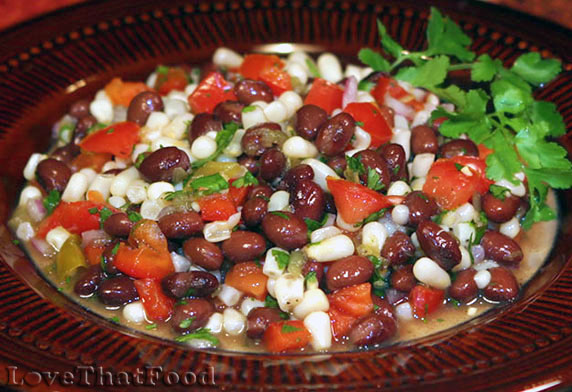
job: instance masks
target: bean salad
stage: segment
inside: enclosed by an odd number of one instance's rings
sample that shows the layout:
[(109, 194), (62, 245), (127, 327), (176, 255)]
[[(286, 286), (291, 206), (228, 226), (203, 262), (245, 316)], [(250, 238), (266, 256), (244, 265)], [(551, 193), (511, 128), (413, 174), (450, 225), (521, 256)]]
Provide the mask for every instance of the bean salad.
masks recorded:
[[(550, 66), (538, 59), (533, 65), (519, 59), (510, 70), (486, 55), (469, 64), (468, 43), (454, 23), (433, 8), (430, 20), (429, 46), (426, 52), (406, 52), (387, 35), (384, 25), (378, 24), (384, 53), (364, 48), (358, 56), (364, 65), (344, 64), (333, 53), (241, 54), (223, 46), (215, 51), (210, 62), (200, 66), (158, 66), (144, 82), (114, 78), (90, 99), (76, 101), (54, 127), (54, 147), (47, 153), (33, 153), (23, 172), (27, 181), (10, 225), (50, 281), (85, 306), (114, 322), (199, 348), (216, 347), (241, 351), (348, 351), (423, 336), (476, 317), (493, 306), (513, 302), (547, 256), (556, 233), (554, 193), (548, 187), (560, 187), (525, 152), (515, 124), (521, 113), (507, 94), (501, 101), (500, 83), (535, 86), (522, 66)], [(466, 91), (445, 82), (448, 71), (470, 70), (473, 82), (491, 82), (491, 88)], [(548, 102), (521, 100), (534, 109), (531, 121), (543, 121)], [(439, 51), (434, 37), (436, 30), (449, 35), (453, 45)], [(570, 163), (562, 154), (559, 168), (570, 171)], [(516, 150), (522, 159), (510, 163)], [(489, 93), (496, 111), (490, 113)], [(557, 144), (539, 138), (534, 143)], [(551, 71), (542, 84), (555, 77)]]

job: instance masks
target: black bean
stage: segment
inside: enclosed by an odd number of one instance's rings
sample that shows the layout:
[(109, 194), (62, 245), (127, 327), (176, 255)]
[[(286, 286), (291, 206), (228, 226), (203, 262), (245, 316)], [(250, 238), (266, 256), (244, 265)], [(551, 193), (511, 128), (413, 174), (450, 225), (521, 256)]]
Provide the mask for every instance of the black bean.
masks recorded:
[(302, 219), (307, 218), (319, 221), (323, 217), (325, 206), (325, 196), (323, 191), (320, 186), (310, 179), (303, 179), (305, 180), (298, 181), (292, 192), (292, 202), (291, 202), (294, 214)]
[(213, 114), (220, 119), (223, 123), (227, 123), (234, 122), (238, 124), (242, 124), (242, 111), (245, 105), (239, 102), (235, 101), (225, 101), (218, 104), (213, 110)]
[(143, 160), (139, 168), (140, 173), (150, 182), (165, 181), (172, 181), (173, 173), (176, 168), (180, 168), (186, 171), (190, 166), (190, 160), (185, 152), (175, 147), (164, 147), (154, 152)]
[(474, 279), (476, 272), (473, 268), (469, 268), (458, 273), (455, 279), (452, 283), (448, 290), (449, 292), (449, 296), (458, 301), (465, 303), (472, 301), (477, 296), (478, 292), (478, 287)]
[(315, 105), (309, 104), (301, 107), (296, 113), (295, 122), (294, 126), (297, 134), (305, 139), (312, 141), (316, 138), (320, 127), (328, 118), (326, 111)]
[(435, 223), (429, 220), (426, 220), (419, 223), (416, 232), (418, 240), (422, 249), (426, 255), (440, 265), (444, 270), (448, 271), (456, 265), (460, 263), (461, 259), (461, 254), (459, 246), (455, 238), (447, 231)]
[(410, 140), (412, 153), (415, 155), (423, 153), (429, 153), (436, 154), (438, 150), (438, 142), (437, 137), (433, 129), (425, 125), (419, 125), (411, 129), (411, 138)]
[(481, 240), (481, 245), (483, 246), (485, 253), (485, 258), (490, 259), (502, 264), (511, 266), (519, 264), (523, 258), (523, 253), (518, 243), (511, 238), (499, 232), (490, 230), (484, 234)]
[(362, 150), (354, 155), (354, 157), (359, 159), (365, 168), (365, 172), (360, 174), (360, 178), (363, 183), (367, 185), (368, 183), (369, 173), (370, 169), (374, 171), (379, 177), (378, 184), (383, 187), (379, 190), (387, 190), (389, 186), (391, 179), (391, 174), (389, 170), (388, 166), (385, 160), (379, 155), (375, 152), (371, 150)]
[(182, 212), (175, 212), (164, 216), (159, 219), (158, 223), (161, 230), (168, 239), (183, 239), (202, 232), (204, 225), (202, 220), (199, 214), (193, 211), (184, 211)]
[(197, 138), (210, 132), (218, 132), (222, 130), (223, 126), (221, 121), (213, 115), (208, 113), (200, 113), (195, 116), (191, 122), (189, 129), (188, 136), (190, 144)]
[(273, 95), (272, 91), (268, 85), (262, 81), (258, 81), (246, 79), (237, 83), (234, 87), (234, 92), (239, 102), (248, 105), (256, 101), (263, 101), (269, 103), (273, 101)]
[(79, 118), (74, 129), (72, 141), (77, 144), (87, 136), (88, 130), (97, 124), (97, 119), (89, 114), (80, 118)]
[(127, 214), (122, 212), (120, 212), (112, 215), (105, 220), (103, 227), (104, 231), (108, 234), (115, 237), (127, 237), (130, 233), (133, 226), (133, 222), (129, 218)]
[(316, 146), (321, 153), (328, 156), (332, 156), (341, 154), (349, 143), (355, 131), (355, 121), (352, 116), (347, 113), (342, 112), (323, 123), (319, 129), (315, 142)]
[(202, 238), (191, 238), (183, 243), (183, 249), (185, 256), (191, 260), (194, 263), (208, 270), (215, 270), (219, 269), (223, 261), (223, 255), (220, 249), (216, 244), (209, 242)]
[(413, 226), (418, 225), (421, 221), (430, 219), (434, 215), (438, 213), (439, 209), (433, 198), (420, 191), (415, 191), (408, 194), (403, 203), (409, 208), (409, 224)]
[(261, 178), (266, 181), (271, 181), (276, 178), (281, 176), (286, 166), (287, 160), (285, 156), (282, 152), (277, 149), (270, 149), (263, 153), (259, 161), (260, 168), (259, 173)]
[(393, 143), (389, 143), (382, 146), (378, 150), (381, 157), (385, 159), (389, 169), (391, 177), (391, 181), (403, 180), (407, 181), (408, 177), (407, 172), (407, 167), (406, 156), (405, 151), (401, 145)]
[(225, 240), (222, 244), (222, 248), (224, 256), (235, 263), (254, 260), (263, 255), (266, 250), (266, 242), (263, 236), (258, 233), (238, 230), (232, 233), (229, 239)]
[(261, 338), (270, 323), (282, 321), (280, 310), (276, 308), (258, 307), (250, 311), (247, 316), (247, 329), (246, 333), (249, 338), (256, 339)]
[(110, 306), (120, 306), (134, 301), (139, 299), (138, 293), (132, 279), (126, 276), (120, 276), (116, 277), (113, 277), (103, 280), (99, 286), (97, 293), (99, 300), (104, 304)]
[(503, 223), (509, 221), (516, 213), (520, 205), (520, 198), (512, 195), (507, 196), (502, 200), (487, 192), (483, 197), (481, 201), (481, 206), (488, 219), (497, 223)]
[(374, 271), (374, 267), (371, 261), (367, 258), (363, 256), (358, 256), (354, 255), (337, 260), (330, 266), (325, 275), (326, 279), (326, 284), (329, 290), (336, 290), (341, 288), (366, 282), (370, 279)]
[(134, 97), (129, 104), (127, 112), (127, 121), (131, 121), (143, 126), (152, 112), (157, 111), (162, 111), (164, 108), (163, 102), (161, 97), (156, 91), (143, 91)]
[(69, 115), (76, 118), (77, 119), (81, 118), (90, 114), (89, 108), (90, 104), (90, 101), (86, 99), (82, 99), (77, 101), (72, 104), (69, 110)]
[(88, 268), (85, 271), (76, 282), (74, 286), (74, 292), (78, 295), (84, 297), (90, 296), (96, 292), (100, 284), (104, 277), (104, 275), (100, 265), (96, 264), (97, 265), (92, 265)]
[(390, 265), (404, 264), (415, 254), (415, 247), (410, 237), (406, 234), (400, 231), (397, 231), (387, 239), (381, 251), (381, 256), (387, 259)]
[(263, 219), (267, 212), (268, 202), (262, 198), (258, 197), (254, 197), (246, 201), (243, 207), (241, 216), (244, 221), (245, 225), (249, 227), (256, 227), (260, 225)]
[(42, 160), (37, 166), (36, 171), (36, 177), (41, 186), (48, 192), (55, 190), (62, 192), (64, 191), (69, 180), (72, 174), (70, 168), (64, 163), (58, 160), (51, 158)]
[(217, 288), (219, 284), (217, 279), (213, 274), (203, 271), (190, 271), (186, 272), (177, 272), (170, 274), (163, 278), (161, 282), (163, 290), (165, 293), (177, 299), (187, 297), (204, 297), (213, 293)]
[(278, 146), (281, 147), (287, 137), (285, 133), (282, 130), (280, 125), (276, 123), (268, 122), (253, 126), (247, 129), (241, 141), (242, 148), (245, 154), (251, 157), (258, 157), (271, 148)]
[(477, 145), (472, 141), (468, 139), (456, 139), (439, 146), (439, 156), (442, 158), (451, 158), (457, 156), (474, 156), (478, 157), (479, 153)]
[(262, 222), (262, 228), (264, 233), (269, 240), (278, 246), (288, 250), (300, 248), (308, 243), (306, 223), (300, 218), (289, 212), (274, 212), (267, 213)]
[(214, 307), (212, 303), (204, 299), (188, 299), (186, 303), (175, 307), (175, 310), (171, 320), (171, 325), (174, 331), (178, 333), (183, 333), (190, 332), (205, 326), (207, 323), (210, 317), (214, 312)]

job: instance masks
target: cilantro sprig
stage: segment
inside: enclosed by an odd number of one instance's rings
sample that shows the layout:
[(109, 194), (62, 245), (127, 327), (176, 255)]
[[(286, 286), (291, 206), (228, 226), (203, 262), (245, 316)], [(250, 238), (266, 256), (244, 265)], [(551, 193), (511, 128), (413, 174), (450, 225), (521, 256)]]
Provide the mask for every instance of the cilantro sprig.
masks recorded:
[(223, 129), (217, 133), (215, 140), (217, 145), (215, 152), (208, 157), (203, 159), (200, 159), (192, 163), (192, 168), (195, 169), (200, 168), (208, 162), (213, 160), (217, 158), (231, 142), (239, 126), (233, 122), (225, 124)]
[[(551, 140), (565, 134), (566, 130), (562, 117), (553, 103), (534, 100), (533, 87), (541, 86), (553, 80), (562, 69), (558, 59), (544, 59), (536, 52), (524, 54), (518, 57), (510, 68), (505, 68), (500, 60), (491, 58), (487, 53), (478, 56), (470, 50), (471, 40), (458, 25), (432, 7), (427, 29), (427, 49), (420, 51), (408, 51), (390, 37), (384, 25), (378, 19), (378, 30), (384, 55), (367, 48), (361, 50), (358, 55), (361, 61), (375, 70), (392, 73), (393, 77), (433, 92), (443, 100), (453, 103), (456, 107), (456, 112), (450, 112), (440, 107), (432, 113), (431, 119), (446, 118), (439, 130), (443, 136), (453, 138), (466, 134), (476, 143), (481, 143), (494, 151), (487, 157), (486, 177), (496, 182), (503, 180), (516, 185), (522, 182), (518, 177), (519, 172), (526, 175), (530, 197), (530, 208), (522, 223), (526, 230), (535, 222), (554, 219), (556, 213), (545, 204), (549, 187), (564, 189), (572, 186), (572, 166), (563, 147)], [(464, 90), (454, 85), (447, 85), (448, 72), (463, 69), (470, 71), (471, 80), (480, 84), (481, 88)]]

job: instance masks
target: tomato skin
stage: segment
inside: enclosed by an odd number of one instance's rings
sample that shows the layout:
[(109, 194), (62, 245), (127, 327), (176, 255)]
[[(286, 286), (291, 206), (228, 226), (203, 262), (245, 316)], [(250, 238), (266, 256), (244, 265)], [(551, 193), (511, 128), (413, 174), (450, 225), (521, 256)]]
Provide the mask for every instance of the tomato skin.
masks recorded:
[(122, 242), (117, 251), (114, 261), (114, 265), (122, 272), (130, 276), (140, 279), (149, 278), (160, 279), (175, 271), (168, 248), (167, 241), (160, 229), (157, 222), (145, 219), (138, 222), (133, 229), (128, 239), (129, 245)]
[(385, 104), (385, 96), (388, 92), (390, 96), (412, 107), (416, 111), (424, 110), (424, 104), (416, 100), (414, 96), (401, 87), (396, 80), (386, 76), (379, 77), (379, 79), (375, 87), (370, 92), (380, 106)]
[(444, 298), (444, 290), (432, 288), (420, 285), (416, 285), (409, 293), (409, 302), (415, 315), (420, 318), (423, 318), (438, 309), (443, 304)]
[(101, 258), (106, 246), (107, 245), (96, 243), (91, 243), (84, 247), (83, 251), (89, 265), (93, 265), (101, 263)]
[(328, 312), (334, 338), (339, 341), (344, 336), (348, 334), (357, 320), (373, 311), (373, 303), (371, 295), (371, 283), (362, 283), (362, 284), (350, 286), (337, 290), (330, 294), (328, 294), (328, 298), (330, 305)]
[(385, 208), (393, 205), (392, 199), (387, 197), (360, 184), (354, 183), (350, 181), (328, 177), (327, 182), (328, 187), (333, 197), (338, 212), (346, 223), (351, 224), (358, 223), (373, 213)]
[(250, 54), (245, 56), (243, 61), (238, 71), (247, 79), (258, 80), (261, 74), (268, 69), (273, 68), (281, 69), (284, 67), (284, 63), (282, 61), (279, 57), (275, 55), (259, 54)]
[(212, 72), (203, 79), (193, 93), (188, 98), (188, 102), (191, 108), (191, 111), (196, 114), (203, 112), (211, 113), (216, 105), (227, 100), (236, 100), (236, 97), (230, 84), (224, 79), (223, 75), (217, 72)]
[(94, 133), (89, 135), (80, 143), (80, 147), (84, 150), (96, 153), (109, 153), (124, 159), (130, 156), (134, 145), (138, 142), (140, 126), (133, 122), (126, 121), (111, 125)]
[(201, 209), (201, 216), (204, 221), (224, 221), (229, 219), (237, 210), (230, 196), (226, 194), (215, 194), (203, 197), (198, 200), (199, 205)]
[(246, 201), (248, 194), (252, 187), (252, 185), (240, 187), (235, 187), (231, 184), (236, 180), (231, 180), (230, 182), (229, 193), (230, 197), (233, 202), (235, 206), (242, 206)]
[(112, 155), (108, 153), (94, 153), (86, 151), (82, 151), (78, 156), (74, 158), (70, 165), (73, 171), (78, 171), (83, 168), (93, 168), (96, 172), (100, 172), (105, 163), (112, 159)]
[(236, 264), (227, 272), (225, 279), (225, 284), (226, 284), (250, 295), (259, 300), (265, 300), (267, 293), (266, 285), (268, 278), (267, 276), (263, 274), (262, 270), (253, 260)]
[(121, 105), (125, 107), (128, 107), (132, 99), (138, 94), (144, 91), (151, 91), (152, 89), (142, 82), (126, 82), (119, 78), (114, 78), (103, 88), (108, 96), (115, 105)]
[(285, 71), (273, 67), (266, 70), (261, 73), (258, 80), (265, 82), (270, 88), (275, 96), (279, 96), (286, 91), (292, 90), (292, 86), (291, 79), (290, 75)]
[(155, 89), (163, 96), (174, 90), (183, 91), (188, 83), (187, 75), (183, 69), (179, 67), (170, 67), (166, 73), (159, 73), (155, 85)]
[(49, 231), (56, 227), (61, 226), (73, 234), (80, 234), (85, 231), (100, 229), (100, 217), (98, 213), (93, 214), (88, 211), (93, 208), (100, 210), (104, 207), (110, 208), (113, 212), (119, 211), (102, 203), (97, 203), (90, 201), (78, 201), (76, 202), (61, 202), (47, 218), (41, 222), (38, 228), (37, 234), (40, 238), (44, 238)]
[[(268, 351), (276, 353), (291, 350), (299, 349), (305, 347), (310, 341), (311, 337), (310, 333), (306, 328), (301, 320), (288, 320), (286, 321), (274, 322), (269, 325), (263, 335), (263, 341)], [(285, 329), (285, 325), (289, 327), (294, 330), (289, 330)]]
[(150, 320), (155, 321), (165, 321), (172, 315), (175, 301), (164, 294), (159, 280), (146, 278), (148, 279), (143, 279), (135, 280), (134, 283), (145, 310), (145, 313)]
[(313, 104), (325, 110), (330, 115), (333, 111), (333, 110), (342, 106), (343, 91), (341, 87), (335, 84), (329, 82), (323, 79), (318, 78), (314, 80), (310, 89), (304, 100), (304, 105)]
[(361, 103), (356, 102), (348, 104), (344, 109), (344, 112), (350, 113), (356, 122), (362, 122), (363, 124), (362, 128), (371, 135), (371, 147), (376, 148), (391, 140), (392, 136), (392, 130), (379, 110), (374, 104), (367, 102)]
[(486, 168), (487, 166), (485, 160), (479, 157), (467, 156), (457, 156), (452, 158), (453, 162), (460, 164), (464, 166), (468, 166), (477, 178), (478, 179), (476, 189), (479, 193), (483, 194), (488, 192), (489, 188), (494, 182), (486, 177)]

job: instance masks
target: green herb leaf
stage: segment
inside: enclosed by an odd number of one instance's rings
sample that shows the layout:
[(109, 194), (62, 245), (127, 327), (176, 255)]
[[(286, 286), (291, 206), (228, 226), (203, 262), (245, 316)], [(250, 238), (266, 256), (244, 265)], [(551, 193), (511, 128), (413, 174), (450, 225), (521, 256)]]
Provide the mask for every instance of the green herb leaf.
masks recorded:
[(368, 48), (364, 48), (359, 51), (358, 56), (361, 62), (371, 67), (375, 71), (379, 71), (386, 72), (390, 70), (390, 65), (388, 61), (380, 54)]
[(265, 299), (265, 305), (263, 306), (270, 308), (279, 308), (277, 300), (275, 298), (268, 294)]
[(182, 329), (185, 329), (190, 327), (196, 318), (196, 317), (193, 316), (185, 319), (179, 323), (179, 327)]
[(44, 207), (47, 211), (47, 215), (53, 214), (52, 213), (59, 204), (61, 200), (61, 196), (60, 192), (55, 189), (52, 189), (46, 197), (44, 198), (42, 202)]
[(509, 189), (505, 187), (493, 184), (489, 187), (489, 192), (496, 198), (502, 201), (504, 201), (506, 197), (507, 192), (511, 193)]
[(177, 337), (174, 339), (178, 342), (185, 342), (197, 339), (205, 340), (211, 343), (215, 346), (219, 344), (219, 340), (214, 336), (212, 334), (208, 328), (199, 328), (193, 332), (183, 335)]
[(369, 92), (374, 88), (376, 84), (368, 80), (362, 79), (358, 84), (358, 90), (361, 91), (365, 91)]
[(147, 154), (143, 153), (141, 153), (137, 155), (136, 160), (134, 163), (134, 166), (138, 169), (139, 169), (141, 165), (145, 158), (146, 158)]
[(299, 331), (303, 330), (302, 329), (286, 323), (282, 325), (281, 332), (284, 333), (291, 333)]
[(396, 79), (407, 81), (415, 86), (428, 88), (429, 89), (442, 83), (443, 83), (447, 75), (449, 64), (449, 58), (446, 56), (438, 56), (417, 67), (409, 67), (403, 68), (395, 75)]
[(232, 186), (236, 188), (246, 187), (252, 185), (258, 185), (259, 183), (258, 181), (251, 172), (247, 172), (244, 176), (232, 182)]
[(364, 126), (364, 123), (360, 121), (358, 121), (354, 124), (357, 126), (362, 127)]
[(385, 188), (385, 186), (381, 180), (380, 176), (379, 175), (376, 171), (375, 169), (369, 168), (368, 170), (367, 187), (375, 191), (379, 191)]
[(513, 114), (520, 114), (526, 107), (526, 106), (532, 103), (532, 97), (530, 93), (520, 88), (506, 79), (501, 79), (493, 82), (491, 85), (491, 91), (495, 108), (499, 112), (505, 112)]
[(366, 171), (364, 166), (362, 162), (361, 161), (360, 157), (355, 157), (347, 155), (344, 157), (346, 158), (347, 166), (349, 169), (359, 175), (360, 174), (364, 174)]
[(277, 211), (271, 211), (270, 213), (276, 216), (280, 217), (284, 219), (288, 220), (291, 218), (288, 215), (283, 212)]
[(273, 250), (272, 251), (272, 255), (276, 260), (277, 264), (280, 269), (285, 270), (287, 267), (290, 261), (290, 255), (286, 252), (275, 249)]
[(304, 220), (307, 226), (309, 232), (315, 231), (316, 230), (324, 226), (327, 221), (329, 215), (325, 214), (321, 221), (316, 221), (310, 218), (304, 218)]
[(198, 193), (201, 195), (207, 195), (220, 192), (229, 188), (229, 184), (223, 176), (216, 172), (215, 174), (198, 178), (190, 182), (189, 184), (193, 191)]
[(119, 324), (120, 322), (120, 320), (118, 316), (113, 316), (115, 317), (111, 317), (109, 320), (114, 323)]
[(371, 261), (374, 266), (375, 269), (381, 268), (382, 267), (382, 263), (381, 259), (372, 255), (366, 257)]
[(166, 75), (168, 74), (169, 68), (168, 66), (160, 65), (155, 69), (155, 71), (157, 74)]
[(167, 201), (169, 201), (182, 198), (188, 198), (192, 196), (192, 192), (185, 190), (180, 190), (178, 191), (168, 192), (164, 194), (163, 199)]
[(250, 106), (245, 106), (242, 110), (243, 113), (248, 113), (256, 110), (257, 107), (253, 105), (248, 105)]
[(431, 7), (431, 13), (427, 29), (428, 48), (425, 52), (428, 56), (437, 55), (450, 55), (455, 57), (462, 61), (472, 61), (476, 57), (474, 53), (466, 48), (470, 45), (472, 41), (461, 29), (458, 25), (449, 18), (442, 15), (435, 7)]
[(58, 139), (62, 142), (66, 144), (70, 142), (73, 134), (74, 126), (71, 124), (67, 123), (61, 125), (58, 131)]
[(128, 218), (131, 222), (137, 222), (141, 220), (142, 218), (142, 217), (138, 212), (132, 211), (127, 212)]
[(473, 65), (471, 71), (471, 80), (477, 82), (488, 82), (492, 80), (502, 67), (502, 63), (500, 60), (496, 59), (493, 60), (488, 54), (484, 54), (479, 56), (476, 61)]
[(117, 242), (112, 249), (111, 253), (112, 255), (116, 255), (120, 246), (120, 242)]
[(309, 283), (313, 283), (317, 282), (317, 275), (315, 271), (309, 271), (304, 278), (305, 282)]
[(404, 51), (403, 47), (391, 38), (382, 22), (378, 18), (377, 23), (378, 33), (380, 37), (382, 45), (385, 51), (391, 55), (396, 58), (400, 57)]
[(215, 140), (217, 144), (217, 148), (215, 152), (208, 157), (203, 159), (198, 160), (192, 163), (192, 168), (196, 169), (201, 167), (208, 162), (216, 159), (231, 142), (235, 134), (238, 129), (238, 124), (232, 122), (224, 125), (223, 130), (219, 131), (216, 136)]
[(114, 212), (108, 208), (107, 207), (103, 207), (99, 210), (100, 220), (100, 229), (101, 227), (103, 230), (103, 226), (105, 222), (110, 216), (114, 214)]
[(318, 68), (312, 59), (308, 58), (306, 58), (305, 62), (308, 69), (311, 75), (315, 78), (321, 78), (321, 75)]
[(366, 224), (370, 222), (376, 221), (381, 218), (385, 214), (388, 209), (389, 208), (385, 208), (371, 214), (363, 220), (362, 221), (355, 224), (354, 223), (354, 227), (358, 227)]
[(554, 59), (542, 59), (538, 52), (532, 52), (521, 55), (511, 68), (511, 71), (518, 75), (523, 79), (536, 86), (549, 82), (559, 74), (561, 70), (561, 61)]
[(145, 328), (147, 330), (153, 330), (158, 328), (156, 327), (158, 327), (156, 323), (154, 323), (152, 324), (146, 325)]

